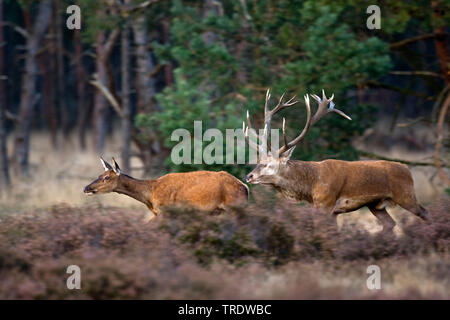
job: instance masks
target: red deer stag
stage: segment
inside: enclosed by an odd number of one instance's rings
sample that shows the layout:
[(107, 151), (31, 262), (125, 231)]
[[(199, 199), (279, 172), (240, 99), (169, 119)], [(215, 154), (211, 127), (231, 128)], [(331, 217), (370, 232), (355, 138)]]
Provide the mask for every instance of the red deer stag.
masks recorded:
[(105, 193), (114, 192), (127, 195), (145, 204), (151, 212), (146, 215), (143, 222), (148, 222), (159, 214), (164, 206), (185, 206), (209, 212), (220, 212), (225, 210), (229, 207), (244, 204), (248, 201), (248, 187), (238, 179), (226, 172), (200, 171), (181, 173), (171, 173), (154, 180), (139, 180), (131, 177), (121, 172), (119, 166), (113, 158), (113, 167), (102, 158), (100, 158), (105, 171), (95, 180), (84, 188), (84, 193), (89, 194)]
[(250, 147), (259, 149), (260, 158), (256, 167), (246, 178), (247, 183), (271, 185), (285, 197), (298, 201), (305, 200), (332, 217), (335, 223), (338, 214), (352, 211), (367, 206), (383, 226), (383, 231), (392, 231), (395, 225), (395, 221), (391, 217), (386, 210), (387, 206), (396, 204), (425, 220), (431, 220), (427, 210), (418, 203), (415, 196), (413, 180), (410, 172), (406, 165), (400, 163), (388, 161), (346, 161), (329, 159), (319, 162), (309, 162), (294, 160), (289, 160), (296, 145), (304, 138), (310, 127), (327, 114), (334, 112), (350, 120), (349, 116), (334, 107), (333, 99), (334, 95), (328, 98), (322, 90), (322, 98), (316, 95), (311, 95), (318, 103), (318, 110), (312, 118), (308, 94), (304, 97), (307, 114), (306, 124), (303, 130), (295, 139), (288, 143), (286, 138), (285, 125), (285, 119), (283, 119), (282, 131), (284, 145), (278, 150), (268, 150), (267, 136), (270, 131), (270, 124), (272, 116), (279, 111), (296, 103), (293, 98), (283, 103), (283, 95), (274, 109), (269, 110), (268, 105), (271, 94), (267, 91), (265, 104), (264, 135), (257, 135), (257, 139), (264, 142), (260, 145), (251, 140), (248, 135), (251, 128), (250, 118), (247, 111), (247, 126), (244, 122), (244, 133)]

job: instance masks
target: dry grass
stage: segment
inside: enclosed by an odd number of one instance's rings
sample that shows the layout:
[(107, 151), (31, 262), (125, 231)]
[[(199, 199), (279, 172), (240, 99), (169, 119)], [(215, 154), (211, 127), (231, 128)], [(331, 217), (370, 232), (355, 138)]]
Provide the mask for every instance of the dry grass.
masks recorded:
[[(7, 211), (21, 209), (21, 210), (47, 208), (52, 205), (65, 203), (72, 206), (95, 205), (110, 205), (135, 209), (145, 212), (143, 206), (131, 198), (110, 194), (93, 197), (86, 196), (82, 191), (84, 186), (91, 182), (101, 173), (103, 169), (99, 160), (99, 155), (90, 147), (85, 151), (80, 151), (74, 137), (70, 139), (56, 151), (51, 147), (47, 134), (34, 133), (32, 137), (30, 152), (31, 177), (25, 181), (21, 181), (19, 177), (12, 173), (13, 191), (2, 199), (2, 208)], [(114, 138), (110, 138), (107, 145), (108, 146), (103, 154), (105, 158), (115, 157), (120, 158), (120, 149)], [(141, 167), (140, 160), (132, 158), (132, 167)], [(133, 173), (139, 178), (140, 170)]]

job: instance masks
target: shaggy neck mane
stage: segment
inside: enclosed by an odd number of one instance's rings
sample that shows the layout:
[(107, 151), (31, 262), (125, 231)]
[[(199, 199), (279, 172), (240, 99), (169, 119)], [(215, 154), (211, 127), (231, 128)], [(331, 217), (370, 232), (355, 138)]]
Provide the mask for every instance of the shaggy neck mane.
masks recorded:
[(312, 195), (312, 188), (316, 180), (316, 169), (311, 163), (295, 160), (289, 160), (280, 174), (280, 179), (274, 187), (287, 198), (291, 198), (297, 200), (304, 200), (309, 202), (313, 202)]
[(155, 180), (139, 180), (125, 174), (120, 174), (119, 178), (119, 182), (117, 186), (113, 191), (120, 194), (124, 194), (129, 196), (145, 204), (151, 208), (150, 196), (153, 186)]

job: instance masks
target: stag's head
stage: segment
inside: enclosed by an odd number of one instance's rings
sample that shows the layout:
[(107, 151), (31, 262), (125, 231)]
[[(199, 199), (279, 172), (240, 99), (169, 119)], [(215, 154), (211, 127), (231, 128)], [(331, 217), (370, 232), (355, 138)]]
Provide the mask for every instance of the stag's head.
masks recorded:
[(294, 96), (287, 101), (283, 101), (284, 93), (280, 98), (277, 105), (270, 111), (269, 108), (270, 93), (268, 89), (266, 96), (264, 115), (264, 131), (263, 135), (256, 135), (256, 140), (262, 142), (259, 144), (249, 138), (249, 129), (251, 129), (251, 123), (248, 111), (247, 114), (247, 126), (244, 121), (243, 128), (244, 133), (249, 146), (259, 151), (258, 163), (255, 169), (247, 175), (246, 179), (248, 183), (257, 184), (277, 184), (280, 178), (280, 171), (285, 169), (288, 162), (297, 144), (304, 138), (310, 127), (327, 114), (333, 112), (337, 113), (351, 121), (351, 118), (341, 111), (335, 108), (333, 101), (334, 95), (329, 98), (326, 97), (324, 90), (322, 90), (322, 98), (314, 94), (310, 95), (318, 102), (318, 109), (312, 118), (309, 95), (305, 95), (304, 97), (307, 114), (306, 124), (301, 133), (288, 144), (286, 134), (286, 122), (284, 117), (282, 126), (283, 140), (283, 146), (277, 150), (269, 150), (268, 137), (270, 130), (270, 126), (273, 115), (283, 109), (291, 106), (297, 103)]
[(102, 158), (100, 158), (102, 164), (104, 168), (104, 172), (95, 180), (85, 187), (84, 186), (83, 192), (87, 194), (106, 193), (114, 191), (118, 185), (121, 172), (119, 166), (113, 157), (112, 159), (113, 165), (111, 165)]

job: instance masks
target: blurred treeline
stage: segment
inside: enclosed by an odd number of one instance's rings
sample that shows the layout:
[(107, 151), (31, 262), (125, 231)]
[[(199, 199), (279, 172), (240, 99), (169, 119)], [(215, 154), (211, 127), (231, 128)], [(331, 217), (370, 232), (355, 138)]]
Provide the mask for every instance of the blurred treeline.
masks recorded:
[[(200, 0), (196, 1), (130, 0), (41, 0), (0, 0), (0, 75), (0, 106), (0, 182), (8, 184), (8, 171), (24, 175), (29, 173), (29, 145), (33, 130), (46, 130), (56, 150), (68, 139), (77, 139), (82, 150), (91, 144), (100, 155), (104, 149), (107, 136), (119, 130), (122, 148), (121, 165), (125, 171), (130, 171), (130, 157), (137, 156), (143, 161), (146, 175), (156, 171), (191, 170), (195, 168), (223, 169), (236, 173), (246, 169), (241, 166), (209, 165), (176, 166), (170, 163), (170, 148), (178, 142), (169, 141), (172, 131), (180, 127), (193, 131), (194, 120), (203, 120), (203, 128), (241, 128), (247, 108), (255, 120), (255, 127), (261, 124), (266, 90), (270, 87), (275, 101), (283, 92), (300, 97), (307, 93), (319, 94), (322, 87), (329, 97), (334, 92), (336, 105), (353, 118), (351, 122), (336, 116), (327, 117), (311, 130), (305, 142), (297, 148), (294, 158), (308, 160), (329, 158), (356, 159), (360, 156), (351, 143), (352, 138), (361, 134), (379, 118), (387, 117), (386, 130), (394, 131), (399, 114), (414, 119), (411, 125), (421, 122), (437, 133), (436, 164), (445, 165), (441, 156), (446, 132), (442, 132), (448, 119), (450, 73), (448, 40), (449, 1), (405, 1), (305, 0)], [(305, 118), (303, 98), (300, 103), (286, 111), (288, 136), (295, 136), (303, 126)], [(76, 3), (81, 9), (81, 30), (70, 30), (66, 27), (67, 7)], [(366, 25), (367, 7), (376, 3), (381, 9), (381, 30), (369, 30)], [(6, 135), (13, 136), (12, 150), (6, 150)]]

